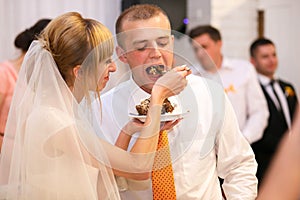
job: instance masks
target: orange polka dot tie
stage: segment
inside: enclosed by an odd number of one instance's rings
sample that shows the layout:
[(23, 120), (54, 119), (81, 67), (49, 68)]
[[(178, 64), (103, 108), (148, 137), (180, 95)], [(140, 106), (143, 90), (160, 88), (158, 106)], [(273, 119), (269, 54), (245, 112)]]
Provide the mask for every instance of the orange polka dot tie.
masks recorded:
[(153, 200), (171, 200), (176, 199), (176, 192), (175, 188), (173, 171), (169, 146), (167, 134), (167, 131), (164, 131), (160, 132), (158, 143), (157, 150), (155, 157), (153, 169), (152, 174), (152, 184), (153, 196)]

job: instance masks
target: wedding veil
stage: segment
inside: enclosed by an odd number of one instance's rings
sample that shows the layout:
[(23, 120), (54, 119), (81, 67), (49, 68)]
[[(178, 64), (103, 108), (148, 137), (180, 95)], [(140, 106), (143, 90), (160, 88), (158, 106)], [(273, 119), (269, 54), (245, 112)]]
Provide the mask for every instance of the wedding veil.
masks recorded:
[[(86, 107), (79, 104), (63, 79), (51, 54), (43, 48), (41, 43), (36, 41), (31, 46), (24, 59), (17, 83), (8, 119), (2, 151), (0, 166), (0, 199), (50, 199), (120, 199), (118, 190), (111, 167), (128, 172), (137, 172), (136, 163), (142, 158), (138, 155), (134, 155), (113, 146), (97, 137), (86, 114), (87, 110), (81, 109)], [(86, 155), (92, 155), (93, 159)]]

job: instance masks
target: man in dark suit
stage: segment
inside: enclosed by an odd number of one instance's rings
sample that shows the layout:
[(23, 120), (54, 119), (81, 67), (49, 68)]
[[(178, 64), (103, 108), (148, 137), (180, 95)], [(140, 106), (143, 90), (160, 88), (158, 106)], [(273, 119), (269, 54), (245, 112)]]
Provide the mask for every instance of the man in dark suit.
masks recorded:
[(270, 114), (267, 127), (264, 131), (262, 139), (252, 144), (252, 147), (258, 164), (257, 177), (260, 183), (270, 163), (279, 143), (283, 137), (285, 132), (290, 129), (298, 102), (295, 90), (291, 84), (281, 80), (274, 76), (276, 70), (278, 65), (278, 61), (276, 53), (276, 49), (274, 43), (268, 39), (262, 38), (256, 40), (251, 44), (250, 51), (252, 64), (254, 65), (258, 73), (258, 77), (264, 94), (267, 101)]

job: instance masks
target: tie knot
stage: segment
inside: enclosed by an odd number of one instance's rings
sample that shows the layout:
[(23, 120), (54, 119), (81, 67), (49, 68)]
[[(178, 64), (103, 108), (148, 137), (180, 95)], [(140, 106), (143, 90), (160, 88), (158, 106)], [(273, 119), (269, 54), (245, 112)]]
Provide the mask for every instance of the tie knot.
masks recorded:
[(276, 81), (275, 79), (271, 79), (270, 83), (268, 83), (272, 86), (275, 86), (273, 85), (277, 82)]

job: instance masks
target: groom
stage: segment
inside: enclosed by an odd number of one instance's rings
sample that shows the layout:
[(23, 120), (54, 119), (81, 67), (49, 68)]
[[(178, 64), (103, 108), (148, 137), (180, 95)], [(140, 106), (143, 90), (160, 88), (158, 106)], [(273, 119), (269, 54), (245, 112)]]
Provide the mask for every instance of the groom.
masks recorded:
[[(228, 199), (255, 199), (257, 192), (257, 180), (255, 176), (257, 165), (251, 148), (240, 132), (234, 112), (222, 88), (218, 85), (202, 78), (191, 75), (188, 78), (188, 86), (181, 94), (169, 99), (176, 106), (177, 112), (189, 112), (178, 124), (168, 131), (168, 139), (172, 162), (170, 167), (173, 171), (173, 177), (167, 177), (163, 179), (172, 179), (175, 190), (169, 199), (222, 199), (221, 189), (219, 183), (218, 176), (224, 179), (223, 189)], [(147, 67), (154, 65), (163, 65), (170, 69), (173, 64), (173, 47), (174, 39), (171, 33), (171, 28), (169, 20), (165, 12), (156, 6), (146, 4), (133, 6), (123, 12), (119, 17), (116, 23), (116, 31), (118, 35), (118, 42), (117, 53), (121, 61), (128, 64), (131, 70), (131, 79), (120, 84), (102, 96), (101, 100), (103, 111), (103, 116), (100, 130), (109, 142), (114, 143), (122, 127), (130, 120), (128, 113), (135, 112), (135, 106), (148, 97), (153, 85), (158, 77), (146, 73)], [(151, 178), (152, 182), (127, 180), (128, 188), (120, 193), (122, 199), (163, 199), (155, 194), (154, 172)], [(138, 187), (146, 183), (146, 188)], [(156, 182), (162, 179), (155, 178)]]

